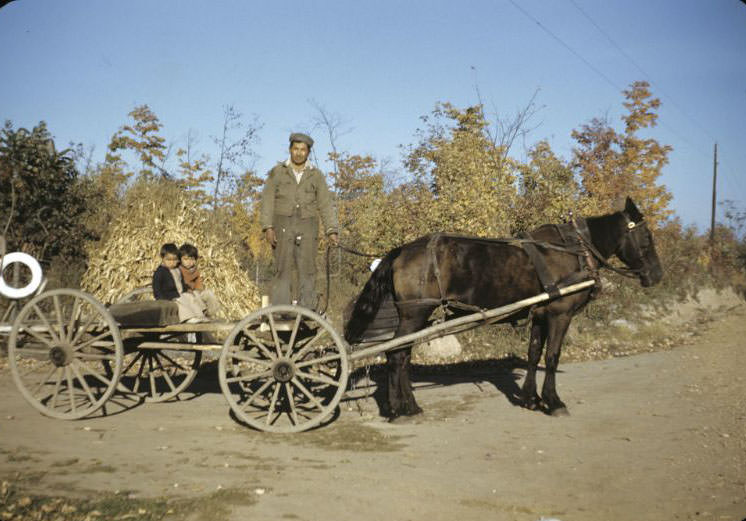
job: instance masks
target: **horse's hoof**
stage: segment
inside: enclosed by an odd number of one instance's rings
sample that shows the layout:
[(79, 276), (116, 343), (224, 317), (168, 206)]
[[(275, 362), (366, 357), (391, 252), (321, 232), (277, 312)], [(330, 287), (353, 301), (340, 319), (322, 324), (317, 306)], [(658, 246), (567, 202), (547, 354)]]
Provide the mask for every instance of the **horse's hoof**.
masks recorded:
[(401, 412), (402, 415), (407, 416), (413, 416), (418, 415), (423, 413), (423, 409), (416, 405), (412, 407), (407, 408), (407, 410)]
[(537, 396), (532, 398), (524, 398), (523, 405), (526, 409), (534, 411), (541, 408), (541, 401)]
[(556, 417), (561, 417), (570, 416), (569, 410), (565, 407), (560, 407), (551, 411), (551, 416)]

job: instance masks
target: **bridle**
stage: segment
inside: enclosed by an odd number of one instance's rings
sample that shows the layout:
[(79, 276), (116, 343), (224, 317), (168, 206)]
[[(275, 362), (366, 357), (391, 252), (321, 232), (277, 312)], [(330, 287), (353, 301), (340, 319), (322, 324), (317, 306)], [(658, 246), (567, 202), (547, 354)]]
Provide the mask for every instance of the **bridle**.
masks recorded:
[[(637, 268), (617, 267), (610, 264), (592, 243), (587, 226), (584, 222), (582, 231), (576, 220), (573, 218), (572, 223), (581, 243), (602, 266), (623, 276), (630, 278), (640, 278), (638, 277), (648, 271), (644, 268)], [(626, 213), (621, 212), (626, 222), (625, 231), (625, 235), (628, 235), (631, 242), (636, 251), (642, 253), (637, 235), (634, 231), (642, 227), (647, 227), (645, 220), (641, 219), (636, 222), (630, 219)], [(612, 254), (617, 254), (623, 241), (620, 241), (620, 245)]]

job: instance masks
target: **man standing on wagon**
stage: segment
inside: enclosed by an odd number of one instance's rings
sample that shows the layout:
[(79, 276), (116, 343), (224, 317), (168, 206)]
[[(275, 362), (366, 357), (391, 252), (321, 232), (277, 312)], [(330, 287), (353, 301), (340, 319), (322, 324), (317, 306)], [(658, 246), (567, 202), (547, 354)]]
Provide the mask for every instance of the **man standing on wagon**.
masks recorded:
[[(292, 133), (289, 138), (289, 159), (279, 163), (268, 173), (262, 193), (260, 221), (265, 238), (272, 245), (276, 270), (270, 294), (272, 305), (289, 304), (295, 299), (302, 306), (312, 309), (318, 304), (315, 287), (316, 271), (316, 257), (320, 215), (323, 221), (325, 233), (333, 244), (338, 244), (338, 227), (335, 207), (323, 173), (307, 160), (314, 141), (307, 134)], [(298, 275), (298, 295), (291, 296), (291, 284), (294, 268)]]

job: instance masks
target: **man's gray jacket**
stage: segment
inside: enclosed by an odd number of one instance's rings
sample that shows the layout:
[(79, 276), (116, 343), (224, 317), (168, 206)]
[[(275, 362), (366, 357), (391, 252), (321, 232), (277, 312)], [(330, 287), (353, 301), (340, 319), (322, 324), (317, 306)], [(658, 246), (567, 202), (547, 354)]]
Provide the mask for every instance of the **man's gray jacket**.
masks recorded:
[(261, 202), (260, 222), (263, 231), (274, 226), (274, 215), (289, 217), (297, 214), (303, 219), (315, 217), (320, 214), (323, 221), (325, 234), (338, 233), (338, 225), (333, 200), (326, 183), (324, 175), (317, 167), (307, 166), (302, 175), (300, 182), (296, 182), (295, 176), (288, 162), (280, 162), (268, 174), (262, 193)]

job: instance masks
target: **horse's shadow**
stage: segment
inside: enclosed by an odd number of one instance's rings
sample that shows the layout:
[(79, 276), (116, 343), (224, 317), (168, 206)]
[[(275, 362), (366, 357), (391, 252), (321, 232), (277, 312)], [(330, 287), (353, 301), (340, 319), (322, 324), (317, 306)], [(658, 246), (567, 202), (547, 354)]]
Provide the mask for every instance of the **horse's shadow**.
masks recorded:
[[(523, 359), (513, 354), (503, 358), (491, 360), (482, 360), (434, 365), (412, 364), (410, 371), (410, 377), (415, 391), (436, 387), (444, 387), (457, 384), (472, 383), (478, 386), (483, 383), (491, 385), (504, 396), (513, 406), (524, 406), (520, 383), (524, 376), (516, 370), (526, 370), (528, 363)], [(354, 403), (371, 397), (375, 400), (380, 415), (384, 416), (387, 409), (386, 393), (387, 373), (384, 363), (357, 369), (351, 373), (350, 379), (353, 392), (348, 392), (343, 401)]]
[[(520, 384), (523, 378), (522, 370), (527, 368), (527, 361), (515, 355), (511, 355), (498, 359), (469, 361), (434, 365), (412, 364), (410, 371), (411, 380), (415, 391), (466, 383), (473, 383), (478, 387), (482, 384), (491, 385), (508, 400), (511, 405), (520, 407), (524, 405)], [(348, 381), (348, 389), (341, 401), (349, 406), (356, 405), (361, 409), (364, 401), (373, 398), (380, 416), (386, 416), (387, 406), (387, 373), (385, 364), (376, 364), (357, 368), (350, 373)], [(178, 401), (188, 401), (206, 394), (222, 394), (218, 379), (217, 359), (203, 362), (196, 378), (180, 397)], [(538, 371), (543, 371), (543, 367), (539, 367)]]

